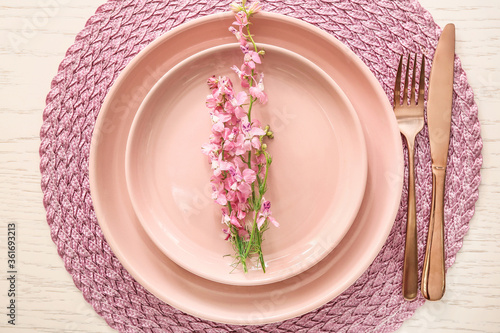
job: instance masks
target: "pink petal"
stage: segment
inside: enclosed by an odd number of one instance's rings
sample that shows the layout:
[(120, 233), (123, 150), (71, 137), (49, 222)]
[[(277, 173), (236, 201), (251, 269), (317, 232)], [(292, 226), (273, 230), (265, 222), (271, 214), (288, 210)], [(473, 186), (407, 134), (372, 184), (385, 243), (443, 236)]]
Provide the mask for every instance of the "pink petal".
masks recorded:
[(252, 136), (262, 136), (266, 134), (266, 132), (262, 129), (259, 127), (254, 127), (256, 126), (252, 127), (251, 132), (250, 132)]
[[(235, 154), (237, 155), (241, 155), (248, 151), (245, 146), (245, 142), (248, 140), (245, 140), (245, 136), (243, 134), (239, 134), (235, 143), (236, 145), (235, 150)], [(243, 119), (245, 119), (244, 117)]]
[(249, 86), (249, 84), (247, 80), (242, 79), (241, 82), (241, 86), (244, 88), (248, 88)]
[(253, 86), (249, 88), (249, 91), (251, 95), (255, 98), (258, 98), (258, 96), (261, 92), (259, 88), (254, 86)]
[(241, 220), (243, 220), (246, 216), (246, 212), (244, 210), (240, 209), (237, 212), (237, 218)]
[(222, 160), (219, 162), (220, 166), (219, 165), (220, 170), (224, 171), (228, 171), (231, 167), (235, 167), (234, 166), (231, 162), (222, 161)]
[(206, 106), (211, 109), (214, 109), (217, 105), (217, 101), (212, 97), (214, 96), (210, 95), (207, 98), (206, 102)]
[(240, 75), (240, 79), (241, 79), (241, 75), (244, 73), (235, 65), (234, 64), (231, 68), (239, 77)]
[(223, 139), (224, 137), (224, 140), (227, 140), (228, 137), (231, 132), (231, 129), (226, 127), (226, 129), (225, 127), (223, 133), (221, 133)]
[(246, 153), (247, 151), (240, 146), (236, 146), (236, 149), (234, 150), (234, 154), (238, 156), (240, 156)]
[(234, 110), (236, 117), (239, 119), (243, 118), (247, 116), (247, 112), (243, 108), (238, 106)]
[(251, 184), (256, 180), (256, 175), (254, 170), (250, 169), (245, 169), (242, 173), (244, 179), (246, 183)]
[(247, 101), (248, 97), (247, 93), (245, 91), (241, 91), (235, 96), (236, 102), (237, 100), (238, 105), (242, 105), (243, 104)]
[(248, 19), (246, 13), (242, 11), (241, 11), (235, 14), (236, 23), (235, 21), (233, 24), (242, 25), (247, 25), (248, 23)]
[(233, 162), (237, 167), (241, 169), (245, 169), (247, 166), (248, 165), (244, 162), (243, 161), (240, 157), (235, 157), (237, 158), (234, 158)]
[(236, 195), (235, 191), (233, 191), (229, 190), (226, 194), (226, 199), (231, 202), (235, 201)]
[(261, 64), (261, 62), (259, 54), (253, 51), (251, 51), (251, 56), (252, 60), (256, 63)]
[(220, 121), (219, 121), (212, 126), (212, 130), (213, 132), (217, 132), (219, 133), (223, 132), (224, 128), (224, 123)]
[(203, 154), (208, 155), (214, 151), (215, 150), (217, 150), (217, 146), (215, 144), (207, 143), (205, 144), (203, 144), (201, 148), (203, 153)]
[(226, 141), (224, 145), (224, 149), (225, 151), (230, 153), (230, 155), (234, 154), (234, 150), (236, 145), (235, 144), (235, 143), (230, 141)]
[(238, 187), (238, 191), (242, 193), (245, 199), (246, 199), (251, 195), (252, 191), (251, 187), (249, 184), (245, 183), (240, 183), (240, 184)]
[(218, 193), (217, 196), (216, 203), (217, 203), (222, 206), (225, 206), (227, 203), (227, 199), (225, 195), (221, 193)]
[(236, 139), (235, 142), (238, 146), (240, 146), (244, 143), (245, 139), (245, 135), (240, 133), (240, 135), (239, 133)]
[(241, 146), (241, 148), (245, 150), (247, 152), (251, 150), (251, 144), (249, 140), (245, 140)]
[(255, 149), (259, 150), (261, 146), (261, 143), (258, 137), (253, 137), (251, 141), (252, 145)]
[(231, 120), (232, 116), (231, 114), (225, 113), (219, 113), (216, 115), (219, 119), (219, 121), (224, 123), (230, 120)]
[(268, 100), (267, 94), (266, 93), (262, 91), (260, 95), (258, 97), (260, 103), (262, 104), (266, 104)]
[(271, 216), (268, 216), (269, 221), (274, 225), (274, 226), (279, 227), (279, 223)]
[(257, 220), (257, 225), (259, 229), (261, 228), (265, 221), (265, 217), (261, 216), (263, 217), (259, 217)]

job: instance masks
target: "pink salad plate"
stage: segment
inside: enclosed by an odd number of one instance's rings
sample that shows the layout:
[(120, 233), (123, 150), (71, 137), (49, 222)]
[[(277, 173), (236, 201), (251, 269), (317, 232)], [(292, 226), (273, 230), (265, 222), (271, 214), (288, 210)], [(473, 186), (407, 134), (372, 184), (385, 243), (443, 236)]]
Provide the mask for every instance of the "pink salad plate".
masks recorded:
[(126, 151), (126, 177), (129, 192), (136, 215), (151, 239), (170, 259), (194, 274), (219, 283), (244, 286), (265, 284), (280, 281), (305, 271), (322, 259), (338, 244), (354, 221), (364, 195), (367, 171), (366, 147), (362, 129), (354, 108), (335, 82), (315, 64), (295, 53), (276, 46), (259, 44), (259, 48), (266, 52), (259, 70), (265, 73), (265, 90), (270, 98), (266, 105), (254, 104), (251, 119), (259, 119), (264, 127), (268, 123), (276, 138), (267, 141), (273, 160), (269, 173), (268, 188), (265, 197), (272, 202), (273, 216), (281, 223), (279, 228), (271, 227), (264, 234), (263, 251), (266, 263), (266, 274), (258, 265), (250, 263), (250, 270), (246, 274), (241, 267), (234, 267), (234, 250), (222, 231), (220, 206), (212, 201), (210, 179), (212, 172), (207, 156), (201, 154), (201, 146), (208, 141), (212, 124), (205, 100), (210, 91), (206, 79), (215, 74), (229, 77), (239, 92), (239, 78), (229, 67), (242, 62), (243, 56), (238, 43), (214, 47), (191, 56), (177, 65), (158, 81), (143, 101), (132, 124)]
[(233, 43), (235, 37), (226, 30), (234, 20), (231, 12), (208, 16), (188, 22), (159, 37), (136, 56), (122, 72), (108, 93), (98, 117), (92, 140), (90, 160), (90, 185), (95, 212), (103, 233), (118, 259), (133, 277), (154, 295), (174, 307), (192, 315), (217, 322), (237, 324), (260, 324), (280, 321), (306, 313), (326, 303), (339, 295), (357, 280), (370, 265), (384, 244), (394, 222), (399, 205), (403, 181), (403, 156), (399, 131), (388, 98), (372, 73), (347, 47), (327, 33), (307, 23), (278, 14), (260, 13), (253, 18), (252, 31), (258, 42), (282, 47), (297, 53), (314, 62), (336, 82), (350, 100), (360, 120), (366, 141), (368, 168), (365, 195), (355, 220), (339, 244), (322, 260), (305, 272), (279, 282), (255, 286), (234, 286), (205, 279), (184, 269), (173, 261), (156, 246), (142, 226), (135, 212), (127, 189), (125, 173), (125, 154), (128, 136), (134, 117), (146, 95), (161, 77), (173, 67), (190, 56), (214, 46)]

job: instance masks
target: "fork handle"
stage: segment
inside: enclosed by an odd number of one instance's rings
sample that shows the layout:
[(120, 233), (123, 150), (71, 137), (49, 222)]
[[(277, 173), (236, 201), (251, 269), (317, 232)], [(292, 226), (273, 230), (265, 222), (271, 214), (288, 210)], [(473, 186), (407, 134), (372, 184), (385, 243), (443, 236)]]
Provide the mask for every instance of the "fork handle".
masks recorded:
[(441, 299), (445, 291), (445, 268), (444, 245), (444, 204), (445, 182), (446, 168), (433, 166), (432, 170), (433, 176), (433, 186), (430, 221), (422, 276), (422, 281), (421, 290), (424, 297), (429, 300), (433, 301)]
[(414, 166), (414, 142), (411, 140), (407, 140), (408, 145), (409, 167), (408, 193), (407, 212), (407, 220), (406, 233), (405, 248), (403, 268), (403, 285), (402, 289), (403, 293), (403, 297), (407, 300), (412, 300), (416, 298), (418, 291), (418, 262), (417, 239), (416, 212), (415, 189)]

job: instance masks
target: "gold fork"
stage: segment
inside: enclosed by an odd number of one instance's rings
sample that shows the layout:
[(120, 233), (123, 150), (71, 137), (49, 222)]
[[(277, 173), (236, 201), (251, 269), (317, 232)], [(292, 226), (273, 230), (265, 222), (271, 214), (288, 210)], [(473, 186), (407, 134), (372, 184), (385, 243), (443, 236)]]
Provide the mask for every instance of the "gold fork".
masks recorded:
[(404, 82), (404, 92), (403, 101), (401, 104), (401, 87), (403, 56), (401, 57), (397, 74), (394, 92), (394, 110), (398, 123), (400, 131), (406, 139), (409, 157), (408, 201), (406, 236), (404, 260), (403, 273), (403, 295), (405, 299), (412, 300), (416, 298), (418, 289), (418, 262), (417, 239), (416, 213), (415, 190), (414, 165), (414, 151), (415, 137), (422, 129), (424, 125), (424, 56), (422, 59), (419, 83), (419, 91), (417, 104), (415, 101), (415, 75), (417, 59), (416, 55), (413, 64), (413, 73), (412, 77), (410, 101), (408, 105), (408, 85), (409, 77), (410, 57), (408, 57)]

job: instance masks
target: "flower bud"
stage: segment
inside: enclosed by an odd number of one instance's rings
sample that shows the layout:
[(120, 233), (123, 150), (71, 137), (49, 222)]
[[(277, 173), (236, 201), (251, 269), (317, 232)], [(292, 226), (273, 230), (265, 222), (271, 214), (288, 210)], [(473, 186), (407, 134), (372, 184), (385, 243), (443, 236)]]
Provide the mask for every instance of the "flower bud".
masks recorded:
[(260, 1), (256, 1), (252, 3), (248, 9), (249, 14), (251, 15), (255, 13), (258, 13), (262, 8), (259, 2)]
[(207, 83), (210, 89), (215, 89), (217, 87), (218, 81), (216, 77), (214, 76), (216, 75), (213, 75), (207, 79)]
[(242, 7), (239, 5), (233, 2), (233, 3), (230, 4), (230, 7), (233, 12), (236, 13), (242, 10)]

